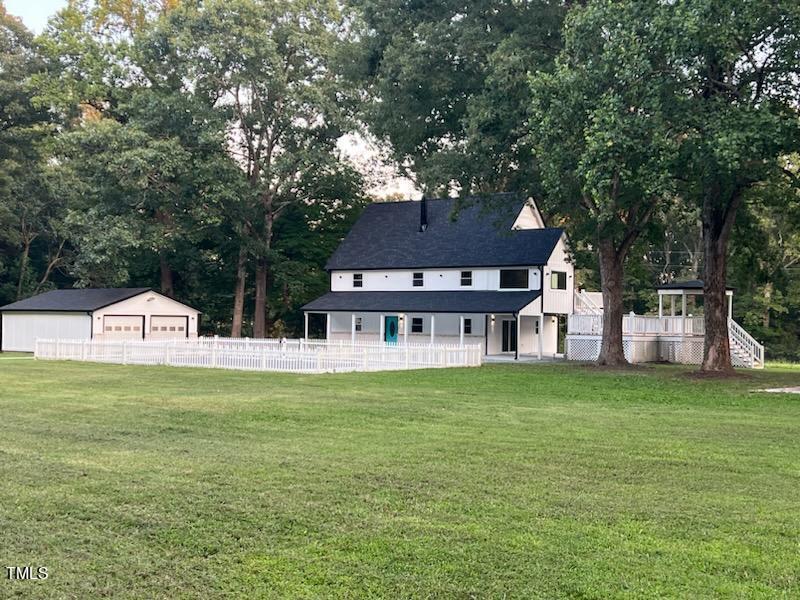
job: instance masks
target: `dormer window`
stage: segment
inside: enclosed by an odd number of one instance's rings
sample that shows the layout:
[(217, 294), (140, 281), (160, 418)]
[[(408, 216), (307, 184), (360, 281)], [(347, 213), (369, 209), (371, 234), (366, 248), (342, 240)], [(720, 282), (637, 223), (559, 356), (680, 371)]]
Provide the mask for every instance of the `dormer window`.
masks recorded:
[(528, 269), (502, 269), (500, 272), (500, 289), (529, 289), (529, 274)]
[(415, 272), (414, 271), (412, 281), (413, 279), (413, 287), (422, 287), (424, 283), (424, 273), (422, 272)]
[(472, 271), (461, 271), (460, 280), (460, 285), (463, 287), (468, 287), (472, 286)]
[(354, 273), (353, 276), (353, 287), (355, 288), (359, 288), (363, 287), (363, 274), (359, 273)]

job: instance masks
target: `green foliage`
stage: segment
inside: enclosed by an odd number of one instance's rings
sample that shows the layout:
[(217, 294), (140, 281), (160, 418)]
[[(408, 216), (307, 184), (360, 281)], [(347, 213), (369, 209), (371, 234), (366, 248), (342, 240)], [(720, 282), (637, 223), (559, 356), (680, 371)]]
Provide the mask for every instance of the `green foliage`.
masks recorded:
[(361, 64), (355, 76), (370, 96), (362, 111), (374, 134), (391, 144), (394, 157), (400, 165), (408, 165), (421, 186), (430, 193), (455, 187), (463, 192), (529, 191), (536, 185), (535, 168), (529, 158), (530, 148), (525, 139), (530, 93), (527, 81), (529, 71), (549, 67), (560, 46), (560, 29), (564, 13), (563, 3), (551, 1), (518, 2), (489, 0), (468, 3), (458, 2), (400, 3), (389, 0), (353, 0), (363, 27), (359, 32)]

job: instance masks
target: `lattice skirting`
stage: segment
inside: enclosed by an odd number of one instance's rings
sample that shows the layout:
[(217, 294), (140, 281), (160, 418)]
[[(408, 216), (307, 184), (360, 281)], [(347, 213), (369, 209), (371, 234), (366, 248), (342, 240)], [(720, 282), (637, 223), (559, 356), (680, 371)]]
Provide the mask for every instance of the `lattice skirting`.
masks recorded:
[[(627, 336), (623, 340), (623, 346), (626, 359), (632, 363), (637, 363), (663, 361), (685, 364), (701, 364), (703, 355), (703, 340), (660, 340), (656, 338), (634, 338)], [(568, 335), (566, 339), (566, 355), (568, 360), (581, 361), (593, 361), (598, 358), (601, 345), (601, 336)]]

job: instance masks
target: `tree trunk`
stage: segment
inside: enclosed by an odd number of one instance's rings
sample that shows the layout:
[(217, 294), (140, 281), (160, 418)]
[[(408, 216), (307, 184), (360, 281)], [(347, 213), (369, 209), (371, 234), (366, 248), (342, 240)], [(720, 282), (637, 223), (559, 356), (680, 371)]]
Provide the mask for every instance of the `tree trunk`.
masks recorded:
[(16, 298), (18, 300), (22, 299), (27, 274), (27, 270), (29, 259), (31, 242), (26, 239), (19, 263), (19, 273)]
[(160, 287), (161, 293), (171, 298), (175, 297), (174, 288), (174, 279), (173, 272), (167, 260), (166, 256), (162, 253), (159, 254), (160, 274)]
[(622, 300), (624, 267), (624, 254), (620, 255), (617, 251), (612, 240), (600, 240), (599, 247), (600, 270), (601, 276), (601, 287), (603, 298), (603, 328), (601, 348), (597, 363), (604, 366), (623, 366), (628, 364), (624, 354), (622, 330), (623, 308)]
[(704, 224), (705, 249), (704, 284), (704, 316), (705, 334), (704, 353), (701, 371), (710, 372), (733, 372), (729, 342), (726, 289), (727, 246), (714, 232), (714, 227), (708, 227)]
[(254, 317), (254, 337), (258, 338), (262, 338), (266, 337), (266, 301), (268, 273), (268, 264), (265, 258), (261, 257), (257, 260), (255, 279), (255, 294)]
[(702, 212), (705, 263), (704, 268), (704, 322), (705, 328), (704, 353), (701, 371), (705, 372), (732, 373), (733, 369), (730, 350), (726, 290), (727, 260), (727, 246), (738, 208), (742, 202), (745, 186), (736, 187), (728, 194), (722, 194), (720, 185), (710, 185), (707, 190)]
[(237, 338), (242, 336), (242, 328), (245, 290), (247, 271), (246, 267), (247, 259), (247, 254), (243, 246), (241, 247), (238, 254), (235, 289), (232, 324), (231, 329), (231, 337)]

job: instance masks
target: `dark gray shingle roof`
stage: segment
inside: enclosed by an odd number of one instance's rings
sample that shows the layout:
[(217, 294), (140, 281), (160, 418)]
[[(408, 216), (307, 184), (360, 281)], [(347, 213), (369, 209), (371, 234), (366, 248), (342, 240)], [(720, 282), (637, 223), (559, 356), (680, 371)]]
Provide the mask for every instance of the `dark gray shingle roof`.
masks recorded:
[(541, 290), (528, 291), (443, 291), (407, 292), (382, 291), (370, 292), (330, 292), (304, 306), (303, 311), (310, 311), (412, 312), (469, 313), (515, 313), (540, 296)]
[(44, 293), (0, 307), (0, 311), (52, 311), (75, 312), (89, 312), (121, 301), (151, 290), (151, 288), (88, 288), (84, 289), (68, 289), (54, 290)]
[[(704, 287), (704, 281), (697, 279), (692, 280), (678, 281), (674, 281), (670, 283), (658, 285), (657, 289), (669, 290), (673, 289), (677, 290), (681, 289), (694, 290), (702, 290)], [(734, 288), (728, 285), (727, 290), (733, 290)]]
[(452, 199), (427, 200), (428, 228), (420, 232), (420, 202), (375, 203), (368, 206), (327, 263), (327, 270), (355, 270), (421, 268), (518, 266), (545, 265), (564, 230), (557, 228), (512, 231), (511, 227), (525, 200), (513, 195), (497, 195), (486, 201), (472, 200), (452, 218), (456, 200)]

